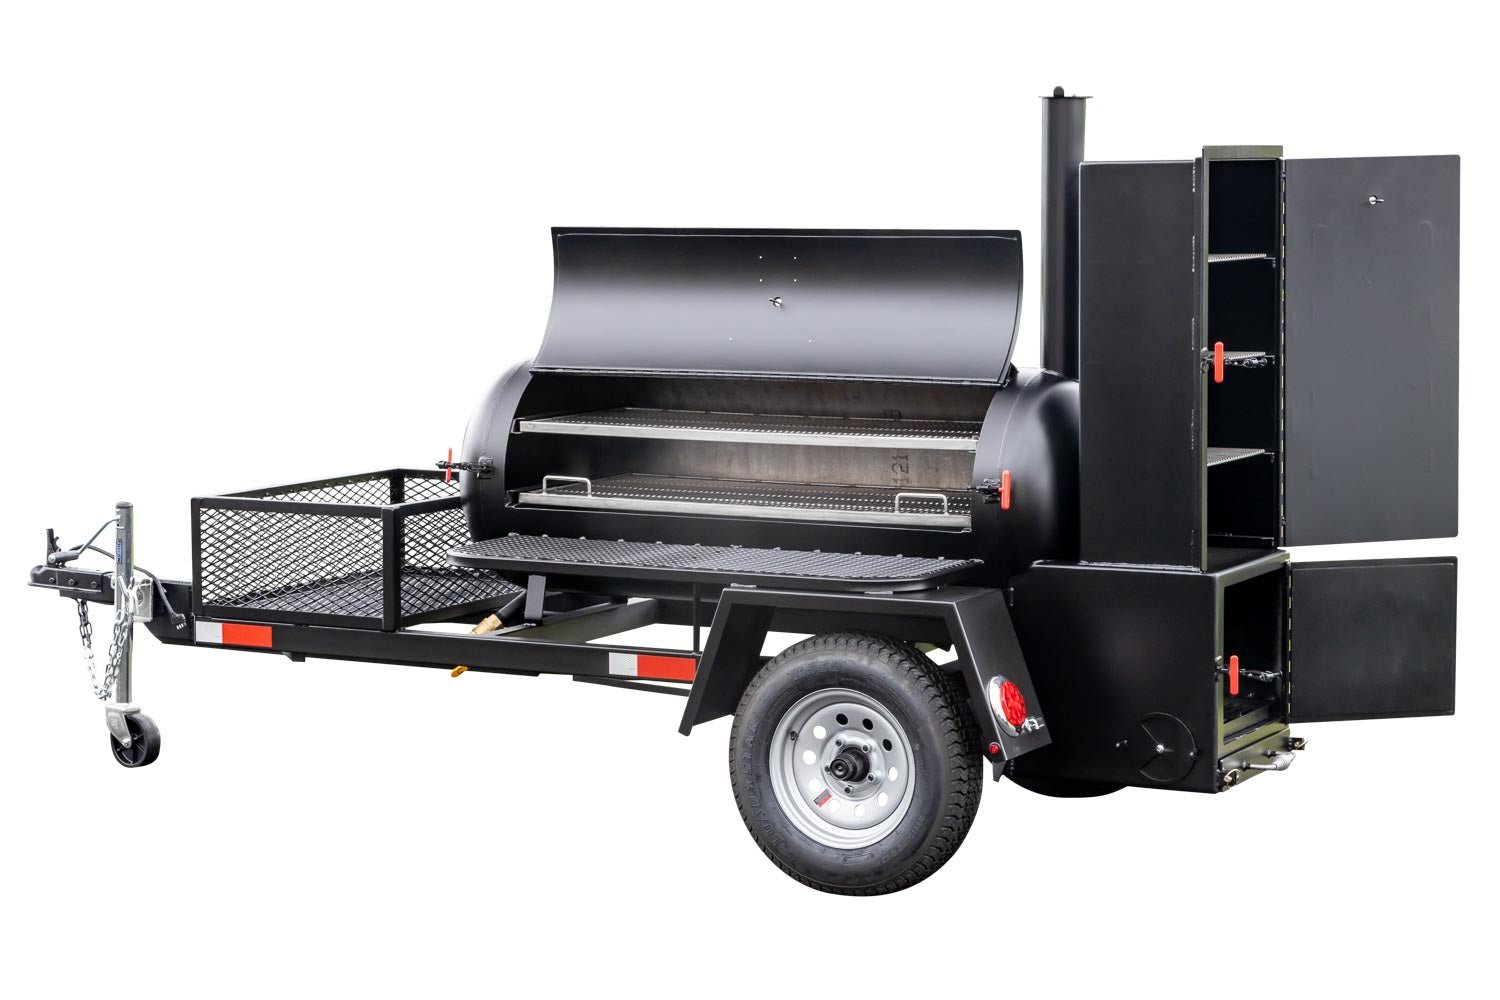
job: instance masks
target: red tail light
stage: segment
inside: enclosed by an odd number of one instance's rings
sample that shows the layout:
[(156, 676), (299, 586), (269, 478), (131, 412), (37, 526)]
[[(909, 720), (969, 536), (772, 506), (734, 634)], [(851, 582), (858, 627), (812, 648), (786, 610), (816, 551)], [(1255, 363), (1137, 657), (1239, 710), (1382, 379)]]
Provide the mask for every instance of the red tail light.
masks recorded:
[(1018, 730), (1026, 721), (1028, 712), (1024, 696), (1019, 687), (1013, 682), (1003, 677), (996, 677), (991, 679), (988, 686), (991, 705), (997, 716), (1013, 731)]

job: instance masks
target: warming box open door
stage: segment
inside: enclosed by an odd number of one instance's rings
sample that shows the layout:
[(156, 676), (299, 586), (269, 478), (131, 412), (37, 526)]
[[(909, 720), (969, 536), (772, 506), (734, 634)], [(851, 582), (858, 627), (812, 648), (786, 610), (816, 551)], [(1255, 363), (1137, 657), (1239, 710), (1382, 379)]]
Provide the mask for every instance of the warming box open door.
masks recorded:
[(1455, 701), (1457, 560), (1452, 557), (1433, 558), (1291, 563), (1288, 592), (1289, 717), (1294, 722), (1395, 718), (1454, 714)]
[(1304, 545), (1456, 536), (1457, 532), (1458, 441), (1459, 157), (1452, 156), (1285, 160), (1284, 545)]

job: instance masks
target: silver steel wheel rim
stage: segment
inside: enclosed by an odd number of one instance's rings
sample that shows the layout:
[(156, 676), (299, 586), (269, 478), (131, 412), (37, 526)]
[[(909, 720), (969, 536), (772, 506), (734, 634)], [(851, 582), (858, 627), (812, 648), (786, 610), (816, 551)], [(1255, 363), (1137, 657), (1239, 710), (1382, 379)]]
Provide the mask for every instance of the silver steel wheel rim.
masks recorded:
[[(770, 774), (773, 793), (783, 813), (803, 833), (821, 845), (841, 849), (858, 849), (877, 843), (898, 827), (911, 806), (916, 785), (910, 741), (893, 714), (875, 698), (848, 688), (828, 688), (803, 697), (784, 713), (774, 732), (770, 752)], [(841, 755), (845, 766), (863, 756), (868, 769), (855, 780), (839, 777)]]

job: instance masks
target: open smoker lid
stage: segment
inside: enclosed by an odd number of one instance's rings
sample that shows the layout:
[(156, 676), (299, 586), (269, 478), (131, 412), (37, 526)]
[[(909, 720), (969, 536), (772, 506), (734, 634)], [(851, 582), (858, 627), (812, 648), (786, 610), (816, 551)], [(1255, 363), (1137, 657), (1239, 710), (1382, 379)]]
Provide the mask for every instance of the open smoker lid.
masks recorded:
[(1006, 373), (1015, 341), (1022, 282), (1021, 234), (1014, 231), (893, 231), (576, 229), (554, 229), (555, 287), (549, 323), (534, 369), (601, 372), (846, 377), (909, 381), (999, 382)]

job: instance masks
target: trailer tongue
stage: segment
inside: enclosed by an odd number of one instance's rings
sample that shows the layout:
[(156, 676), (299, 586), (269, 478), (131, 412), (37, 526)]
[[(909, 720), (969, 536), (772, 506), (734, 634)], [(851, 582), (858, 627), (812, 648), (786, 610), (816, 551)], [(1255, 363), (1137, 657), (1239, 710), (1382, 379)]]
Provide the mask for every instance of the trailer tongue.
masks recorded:
[[(569, 675), (582, 682), (686, 696), (681, 731), (730, 715), (730, 777), (749, 832), (776, 865), (813, 888), (859, 895), (899, 890), (933, 873), (958, 848), (978, 808), (984, 770), (1046, 795), (1084, 797), (1132, 786), (1218, 793), (1290, 765), (1303, 743), (1292, 722), (1452, 713), (1454, 708), (1456, 561), (1450, 558), (1301, 564), (1280, 546), (1456, 534), (1458, 172), (1454, 156), (1297, 162), (1274, 147), (1209, 147), (1193, 161), (1085, 162), (1082, 99), (1058, 91), (1045, 101), (1043, 368), (1012, 365), (1023, 278), (1017, 231), (555, 229), (553, 313), (538, 357), (503, 374), (472, 417), (461, 449), (431, 470), (393, 469), (194, 499), (191, 580), (159, 580), (134, 563), (133, 507), (116, 507), (113, 548), (49, 545), (30, 582), (75, 600), (93, 672), (91, 603), (114, 608), (103, 672), (94, 676), (118, 762), (136, 768), (157, 759), (161, 733), (134, 703), (134, 624), (167, 643), (488, 673)], [(617, 638), (653, 623), (685, 627), (677, 647), (644, 647)], [(772, 658), (761, 653), (771, 631), (807, 636)], [(114, 560), (110, 570), (82, 567), (90, 551)]]

